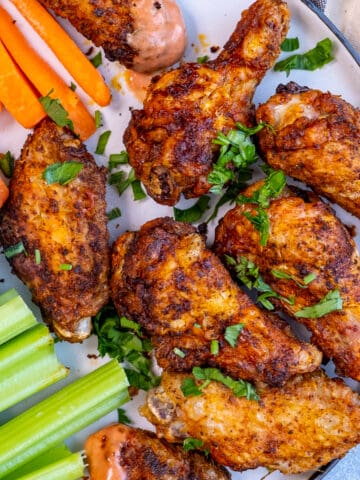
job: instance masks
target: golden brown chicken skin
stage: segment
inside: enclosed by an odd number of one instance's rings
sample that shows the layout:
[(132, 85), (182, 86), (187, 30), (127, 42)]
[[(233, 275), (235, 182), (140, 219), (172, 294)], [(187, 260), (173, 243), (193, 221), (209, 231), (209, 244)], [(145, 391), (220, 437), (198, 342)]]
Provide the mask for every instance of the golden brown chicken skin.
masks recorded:
[(207, 178), (219, 150), (212, 142), (219, 131), (228, 132), (238, 121), (250, 127), (254, 122), (254, 111), (252, 100), (255, 89), (267, 71), (273, 64), (280, 51), (280, 45), (287, 33), (289, 22), (289, 12), (285, 2), (278, 0), (258, 0), (243, 12), (241, 20), (218, 58), (204, 64), (186, 63), (179, 68), (156, 77), (149, 88), (143, 110), (133, 110), (131, 121), (124, 135), (124, 143), (129, 155), (129, 161), (151, 197), (161, 204), (174, 205), (179, 199), (181, 192), (188, 198), (197, 197), (207, 192), (210, 187)]
[(358, 394), (353, 392), (339, 379), (331, 380), (320, 372), (296, 376), (280, 388), (257, 386), (261, 401), (249, 400), (234, 396), (229, 388), (217, 382), (212, 382), (202, 390), (202, 395), (184, 397), (181, 386), (187, 374), (172, 374), (167, 372), (163, 374), (160, 386), (150, 391), (141, 412), (156, 428), (157, 435), (171, 442), (181, 442), (188, 437), (200, 439), (216, 461), (233, 469), (242, 471), (262, 466), (272, 470), (279, 470), (285, 474), (296, 473), (318, 468), (331, 460), (342, 456), (360, 441), (358, 426), (360, 418), (360, 402)]
[[(360, 380), (360, 261), (356, 246), (348, 231), (335, 216), (331, 208), (323, 202), (313, 193), (287, 188), (281, 197), (272, 200), (267, 210), (270, 221), (270, 234), (266, 246), (259, 245), (259, 234), (242, 212), (251, 210), (251, 203), (246, 206), (240, 205), (229, 211), (222, 220), (216, 230), (215, 248), (219, 255), (227, 254), (238, 259), (243, 256), (257, 264), (264, 279), (275, 291), (286, 298), (295, 297), (294, 306), (282, 300), (278, 305), (291, 316), (295, 316), (297, 311), (320, 302), (328, 292), (338, 289), (343, 302), (343, 309), (334, 311), (319, 318), (310, 318), (294, 317), (312, 332), (312, 340), (328, 357), (333, 359), (340, 374)], [(283, 272), (291, 276), (294, 280), (275, 277), (271, 270)], [(309, 274), (313, 274), (317, 277), (304, 288), (303, 279)], [(248, 195), (259, 186), (261, 182), (249, 187), (243, 194)]]
[(225, 469), (218, 465), (212, 460), (197, 452), (185, 452), (182, 447), (170, 444), (163, 440), (157, 438), (155, 434), (148, 431), (133, 428), (120, 424), (115, 424), (104, 428), (93, 434), (86, 440), (85, 451), (89, 467), (90, 476), (92, 480), (102, 480), (106, 479), (117, 480), (229, 480), (230, 476)]
[[(13, 270), (30, 289), (35, 303), (39, 305), (45, 321), (51, 325), (59, 337), (74, 342), (82, 340), (90, 334), (91, 329), (90, 316), (95, 315), (102, 306), (107, 303), (109, 296), (108, 280), (109, 268), (109, 254), (105, 194), (106, 175), (104, 170), (98, 167), (92, 157), (81, 142), (70, 130), (59, 127), (50, 120), (44, 120), (27, 139), (20, 157), (15, 163), (15, 168), (10, 184), (10, 197), (0, 213), (0, 241), (4, 249), (22, 242), (26, 251), (10, 259)], [(83, 167), (74, 180), (64, 185), (58, 183), (48, 184), (43, 175), (46, 168), (58, 162), (62, 163), (70, 161), (80, 162)]]
[[(204, 239), (191, 225), (175, 221), (168, 217), (153, 220), (147, 223), (137, 232), (124, 233), (114, 244), (112, 258), (111, 295), (119, 314), (139, 322), (147, 334), (151, 336), (159, 365), (165, 369), (186, 371), (197, 365), (209, 365), (218, 367), (233, 377), (251, 380), (258, 379), (274, 385), (282, 384), (294, 374), (312, 371), (318, 367), (321, 361), (321, 356), (315, 347), (302, 343), (292, 336), (287, 326), (279, 318), (263, 312), (253, 304), (234, 282), (217, 257), (206, 247)], [(241, 322), (244, 326), (233, 347), (224, 338), (226, 328)], [(218, 341), (219, 354), (210, 354), (211, 341)]]
[(283, 170), (287, 174), (308, 184), (319, 194), (323, 195), (360, 218), (360, 111), (338, 96), (316, 90), (303, 89), (292, 82), (286, 86), (280, 86), (277, 93), (257, 109), (256, 118), (258, 122), (265, 122), (271, 125), (274, 129), (264, 128), (259, 135), (259, 145), (262, 156), (272, 167)]

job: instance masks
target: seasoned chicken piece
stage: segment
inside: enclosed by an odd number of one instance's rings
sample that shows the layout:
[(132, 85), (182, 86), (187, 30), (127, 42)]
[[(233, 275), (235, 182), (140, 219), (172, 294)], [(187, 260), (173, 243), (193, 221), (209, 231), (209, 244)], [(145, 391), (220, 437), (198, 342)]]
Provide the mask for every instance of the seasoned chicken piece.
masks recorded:
[(51, 9), (58, 15), (69, 20), (76, 29), (96, 45), (103, 48), (107, 58), (112, 61), (117, 60), (128, 68), (141, 72), (152, 72), (174, 64), (181, 58), (186, 46), (186, 30), (180, 9), (174, 0), (136, 0), (136, 2), (128, 0), (40, 0), (43, 5)]
[[(99, 168), (80, 140), (69, 129), (63, 129), (48, 119), (37, 126), (24, 145), (20, 158), (16, 161), (13, 175), (10, 184), (10, 197), (0, 213), (0, 243), (6, 248), (22, 243), (25, 250), (9, 259), (15, 272), (31, 291), (35, 303), (39, 305), (45, 321), (51, 325), (59, 337), (74, 342), (82, 340), (90, 334), (91, 328), (90, 317), (96, 314), (109, 298), (108, 278), (109, 268), (109, 254), (105, 194), (106, 173), (104, 169)], [(55, 167), (58, 162), (66, 169), (69, 162), (79, 162), (83, 168), (72, 181), (63, 185), (56, 183), (50, 184), (43, 176), (46, 169)]]
[(300, 87), (292, 81), (286, 86), (281, 85), (274, 96), (258, 108), (256, 116), (258, 122), (266, 122), (275, 128), (264, 128), (259, 134), (259, 145), (262, 156), (272, 167), (283, 170), (287, 174), (308, 184), (319, 194), (323, 195), (360, 218), (360, 111), (339, 97), (332, 94)]
[(232, 35), (217, 59), (204, 64), (194, 63), (184, 64), (179, 68), (155, 78), (148, 91), (143, 110), (133, 110), (131, 121), (124, 135), (124, 142), (128, 152), (130, 163), (151, 197), (161, 204), (174, 205), (182, 192), (186, 198), (197, 197), (209, 190), (210, 186), (207, 179), (219, 150), (212, 142), (218, 131), (227, 132), (238, 122), (250, 126), (254, 124), (254, 111), (252, 100), (255, 89), (267, 71), (273, 64), (280, 51), (280, 45), (288, 30), (289, 14), (286, 3), (280, 0), (258, 0), (244, 12)]
[(129, 427), (121, 424), (114, 424), (100, 430), (89, 437), (85, 445), (85, 451), (89, 467), (91, 480), (102, 480), (106, 479), (117, 480), (222, 480), (229, 480), (230, 476), (225, 469), (217, 465), (212, 460), (197, 452), (185, 452), (182, 447), (169, 444), (163, 440), (157, 438), (154, 433)]
[[(321, 362), (321, 356), (315, 347), (299, 342), (280, 319), (258, 309), (233, 281), (217, 257), (206, 247), (204, 239), (193, 226), (166, 218), (159, 218), (146, 223), (139, 232), (129, 232), (119, 237), (113, 248), (112, 260), (111, 295), (119, 313), (140, 323), (147, 334), (151, 336), (158, 362), (162, 368), (179, 371), (186, 371), (197, 365), (209, 365), (221, 368), (231, 376), (248, 380), (258, 379), (273, 385), (283, 384), (291, 375), (315, 370)], [(226, 328), (237, 324), (244, 324), (243, 328), (232, 347), (225, 338)], [(210, 350), (212, 341), (218, 342), (219, 352), (213, 355)]]
[(202, 392), (200, 396), (184, 396), (181, 389), (182, 382), (188, 377), (184, 374), (171, 374), (167, 372), (163, 374), (160, 386), (150, 391), (141, 412), (156, 427), (157, 435), (171, 442), (181, 442), (189, 436), (203, 441), (203, 448), (208, 450), (216, 461), (235, 470), (244, 470), (264, 466), (271, 470), (279, 470), (285, 474), (296, 473), (318, 468), (331, 460), (342, 456), (360, 441), (360, 433), (358, 427), (360, 419), (360, 403), (358, 394), (354, 393), (339, 379), (331, 380), (320, 372), (296, 376), (280, 388), (257, 386), (261, 401), (249, 400), (234, 396), (229, 388), (217, 382), (211, 382)]
[[(216, 232), (215, 248), (218, 254), (227, 254), (236, 258), (245, 257), (258, 265), (261, 275), (274, 291), (286, 298), (295, 297), (295, 303), (291, 305), (285, 301), (273, 299), (287, 313), (293, 317), (301, 309), (317, 304), (331, 291), (338, 289), (343, 303), (343, 308), (317, 318), (295, 317), (312, 332), (312, 340), (328, 357), (333, 359), (340, 374), (360, 380), (360, 260), (355, 244), (347, 230), (336, 217), (331, 208), (312, 193), (286, 187), (281, 197), (272, 200), (267, 211), (270, 221), (270, 235), (266, 246), (259, 245), (259, 234), (243, 213), (252, 209), (252, 205), (238, 206), (227, 213), (218, 226)], [(242, 193), (248, 196), (262, 184), (258, 182)], [(317, 277), (304, 288), (304, 278), (309, 274)], [(292, 278), (279, 278), (278, 272), (285, 274)]]

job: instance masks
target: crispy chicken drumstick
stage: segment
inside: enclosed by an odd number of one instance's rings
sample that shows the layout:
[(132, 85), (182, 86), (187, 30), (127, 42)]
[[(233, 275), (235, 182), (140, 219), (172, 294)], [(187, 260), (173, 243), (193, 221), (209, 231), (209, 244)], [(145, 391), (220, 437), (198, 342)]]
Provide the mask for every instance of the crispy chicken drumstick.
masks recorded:
[(161, 204), (174, 205), (182, 192), (186, 198), (197, 197), (208, 191), (210, 187), (207, 178), (219, 148), (212, 143), (218, 131), (227, 132), (237, 121), (251, 127), (254, 122), (254, 111), (252, 100), (255, 89), (280, 52), (280, 45), (287, 33), (289, 22), (289, 12), (285, 3), (281, 0), (258, 0), (242, 13), (242, 18), (218, 58), (204, 64), (192, 63), (183, 64), (180, 68), (163, 74), (154, 80), (148, 91), (143, 110), (133, 110), (131, 121), (124, 135), (124, 142), (129, 155), (129, 160), (138, 177), (143, 183), (150, 196)]
[[(291, 335), (288, 328), (279, 318), (261, 311), (234, 282), (217, 257), (206, 247), (204, 239), (191, 225), (175, 221), (168, 217), (153, 220), (145, 224), (139, 232), (128, 232), (119, 237), (113, 246), (111, 288), (113, 301), (119, 313), (138, 322), (151, 337), (158, 363), (165, 369), (187, 371), (197, 365), (209, 365), (221, 368), (231, 376), (248, 380), (259, 379), (270, 384), (279, 385), (295, 374), (315, 370), (319, 365), (322, 357), (314, 346), (300, 342)], [(243, 323), (243, 328), (236, 341), (233, 347), (224, 338), (226, 327)], [(219, 343), (219, 354), (211, 354), (211, 340)], [(183, 354), (178, 355), (179, 349)]]
[[(14, 271), (31, 290), (34, 302), (38, 304), (42, 312), (44, 320), (51, 325), (59, 337), (73, 342), (82, 340), (91, 334), (91, 326), (90, 317), (96, 314), (109, 298), (108, 280), (109, 266), (109, 254), (105, 194), (106, 175), (104, 169), (99, 168), (80, 140), (70, 130), (59, 127), (50, 120), (44, 120), (27, 139), (20, 157), (16, 162), (10, 185), (10, 197), (0, 213), (0, 243), (6, 248), (22, 243), (24, 250), (10, 259)], [(43, 177), (45, 170), (58, 162), (66, 166), (66, 162), (76, 162), (82, 164), (82, 169), (74, 179), (67, 184), (49, 183)]]
[[(216, 232), (215, 249), (219, 255), (227, 254), (237, 259), (245, 257), (258, 265), (261, 275), (274, 291), (286, 298), (295, 297), (294, 305), (278, 299), (282, 309), (292, 316), (305, 307), (310, 307), (317, 304), (331, 291), (338, 290), (343, 304), (342, 309), (333, 311), (317, 318), (295, 317), (312, 332), (312, 340), (328, 357), (333, 359), (340, 374), (360, 380), (360, 260), (355, 244), (347, 230), (335, 216), (332, 209), (311, 192), (286, 187), (281, 197), (272, 200), (267, 211), (270, 221), (270, 232), (266, 246), (259, 245), (259, 234), (243, 213), (252, 209), (252, 204), (238, 206), (227, 213), (218, 226)], [(262, 182), (258, 182), (243, 192), (248, 197)], [(313, 274), (314, 279), (306, 287), (302, 281), (308, 274)], [(282, 274), (290, 276), (286, 279)]]

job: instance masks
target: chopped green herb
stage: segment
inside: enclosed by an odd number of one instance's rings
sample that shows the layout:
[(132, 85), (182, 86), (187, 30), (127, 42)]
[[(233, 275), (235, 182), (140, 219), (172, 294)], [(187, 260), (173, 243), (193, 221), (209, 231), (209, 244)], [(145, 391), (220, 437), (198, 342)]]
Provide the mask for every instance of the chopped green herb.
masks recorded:
[(7, 259), (12, 258), (15, 256), (19, 255), (20, 253), (24, 253), (26, 256), (26, 252), (25, 247), (22, 241), (21, 241), (16, 244), (8, 247), (5, 249), (4, 250), (4, 254)]
[(209, 59), (209, 56), (208, 55), (204, 55), (204, 56), (197, 57), (197, 63), (202, 64), (206, 63)]
[(296, 38), (286, 38), (281, 44), (281, 50), (285, 52), (290, 52), (298, 49), (300, 45), (298, 37), (294, 37)]
[(63, 162), (57, 162), (47, 167), (42, 174), (42, 178), (45, 179), (46, 183), (49, 184), (59, 183), (61, 185), (65, 185), (75, 179), (84, 166), (84, 164), (80, 162), (74, 161), (67, 161)]
[(38, 265), (41, 263), (41, 253), (39, 249), (35, 249), (35, 253), (34, 251), (35, 257), (35, 264)]
[(334, 59), (332, 51), (332, 41), (328, 38), (326, 38), (316, 44), (316, 47), (302, 54), (296, 54), (276, 63), (274, 67), (274, 71), (285, 71), (288, 77), (291, 70), (295, 69), (312, 71), (322, 67)]
[(109, 130), (104, 132), (99, 136), (99, 137), (97, 145), (95, 152), (97, 154), (103, 155), (105, 151), (109, 138), (112, 132)]
[(53, 93), (52, 89), (47, 95), (39, 98), (39, 100), (48, 116), (59, 126), (63, 127), (68, 126), (66, 127), (70, 128), (73, 132), (74, 128), (72, 120), (68, 118), (68, 113), (57, 98), (52, 98), (49, 96)]
[(296, 312), (295, 315), (296, 317), (305, 318), (319, 318), (327, 314), (337, 310), (341, 310), (343, 303), (338, 288), (329, 292), (316, 304), (305, 308)]
[(202, 195), (197, 201), (194, 205), (187, 209), (183, 210), (179, 209), (175, 207), (173, 208), (174, 216), (175, 220), (184, 222), (191, 223), (199, 221), (202, 216), (208, 207), (210, 201), (210, 197), (206, 195)]
[(225, 193), (223, 194), (215, 205), (213, 212), (210, 216), (205, 223), (209, 223), (212, 220), (217, 217), (220, 208), (227, 203), (231, 204), (235, 201), (239, 194), (246, 186), (245, 182), (251, 179), (252, 173), (250, 169), (245, 169), (237, 173), (238, 178), (236, 183), (230, 183), (230, 184), (225, 191)]
[(194, 323), (193, 327), (194, 326), (196, 328), (202, 328), (200, 324), (198, 323)]
[(117, 218), (121, 217), (121, 210), (117, 207), (113, 208), (113, 209), (106, 213), (107, 216), (109, 221), (113, 220)]
[(73, 266), (72, 268), (72, 264), (64, 263), (60, 265), (60, 269), (64, 271), (68, 271), (72, 270)]
[(186, 354), (180, 349), (176, 347), (173, 350), (174, 353), (181, 358), (185, 358)]
[(123, 328), (127, 328), (133, 330), (138, 333), (142, 332), (141, 331), (141, 325), (136, 322), (127, 318), (123, 316), (120, 318), (120, 326)]
[(183, 381), (180, 388), (181, 388), (182, 392), (185, 397), (192, 396), (198, 396), (202, 394), (202, 393), (201, 389), (197, 386), (194, 379), (190, 377), (186, 377)]
[(102, 115), (100, 111), (98, 110), (96, 110), (95, 113), (95, 124), (96, 128), (100, 128), (102, 125)]
[(201, 440), (195, 438), (189, 437), (183, 440), (183, 449), (184, 451), (188, 451), (201, 448), (204, 444), (205, 443)]
[(102, 54), (100, 50), (95, 56), (90, 59), (90, 61), (96, 69), (98, 67), (102, 64)]
[(212, 340), (210, 346), (210, 351), (212, 355), (218, 355), (219, 353), (219, 342), (216, 340)]
[(118, 154), (111, 154), (109, 157), (109, 164), (108, 168), (110, 172), (112, 170), (115, 168), (119, 165), (124, 164), (128, 164), (128, 159), (129, 161), (128, 155), (126, 151), (123, 151)]
[(316, 274), (315, 273), (311, 273), (309, 274), (303, 278), (303, 283), (306, 285), (308, 285), (317, 278)]
[(316, 277), (315, 273), (311, 273), (303, 278), (303, 282), (302, 283), (298, 281), (295, 277), (280, 270), (272, 269), (274, 270), (271, 270), (272, 275), (276, 278), (282, 279), (286, 279), (294, 281), (300, 288), (307, 288), (308, 284), (312, 282)]
[(124, 409), (120, 408), (117, 409), (118, 423), (125, 424), (131, 424), (132, 422), (127, 415)]
[(146, 193), (143, 191), (141, 183), (139, 180), (134, 180), (131, 182), (131, 186), (133, 193), (133, 197), (134, 201), (138, 201), (143, 199), (146, 198)]
[(14, 158), (10, 152), (11, 151), (8, 151), (4, 154), (0, 154), (0, 168), (3, 173), (7, 178), (11, 178), (13, 172), (14, 166)]
[(235, 324), (227, 327), (225, 331), (224, 337), (227, 342), (234, 348), (235, 348), (239, 336), (244, 326), (243, 322), (238, 324)]
[(77, 89), (77, 85), (72, 82), (71, 83), (69, 88), (73, 91), (75, 91)]

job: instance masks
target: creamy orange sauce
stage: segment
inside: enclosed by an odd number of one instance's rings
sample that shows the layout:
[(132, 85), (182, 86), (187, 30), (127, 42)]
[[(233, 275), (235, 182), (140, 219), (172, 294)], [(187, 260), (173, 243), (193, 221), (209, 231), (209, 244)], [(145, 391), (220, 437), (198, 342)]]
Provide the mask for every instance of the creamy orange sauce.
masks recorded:
[(185, 24), (181, 12), (179, 8), (174, 0), (134, 0), (131, 7), (131, 12), (135, 21), (134, 32), (127, 37), (128, 43), (140, 53), (134, 58), (133, 70), (140, 72), (152, 72), (172, 65), (178, 61), (183, 55), (186, 45), (186, 33)]
[(139, 101), (143, 102), (145, 98), (147, 89), (151, 81), (153, 74), (137, 72), (133, 70), (125, 70), (124, 77), (128, 88)]

